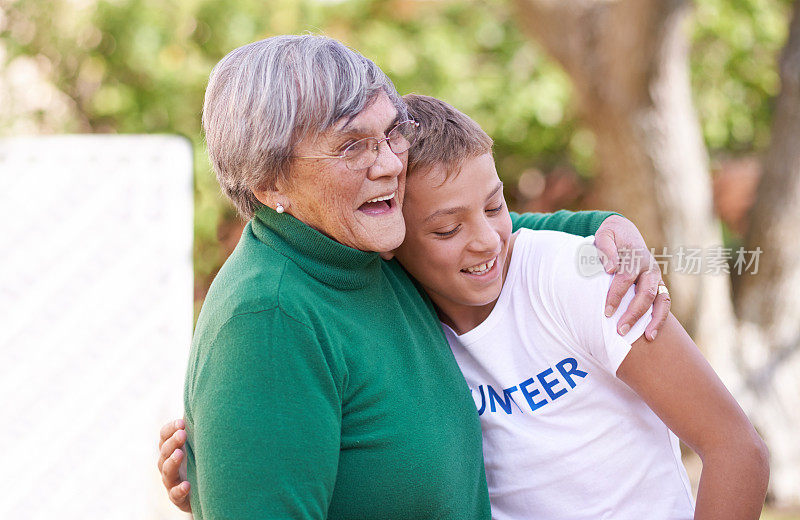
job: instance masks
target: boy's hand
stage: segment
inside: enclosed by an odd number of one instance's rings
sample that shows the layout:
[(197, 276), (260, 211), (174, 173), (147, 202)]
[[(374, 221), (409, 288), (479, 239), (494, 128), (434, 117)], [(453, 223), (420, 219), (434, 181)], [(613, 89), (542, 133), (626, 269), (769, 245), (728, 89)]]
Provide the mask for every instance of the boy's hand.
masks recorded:
[(162, 480), (172, 503), (184, 512), (191, 513), (191, 508), (189, 492), (191, 484), (180, 476), (180, 467), (185, 458), (183, 448), (186, 441), (185, 423), (181, 418), (166, 424), (161, 428), (159, 445), (160, 453), (158, 464), (159, 471), (162, 475)]
[(650, 341), (654, 340), (658, 331), (665, 322), (670, 312), (671, 302), (668, 292), (662, 290), (660, 295), (658, 290), (663, 281), (661, 273), (643, 238), (634, 224), (620, 215), (612, 215), (603, 221), (595, 236), (595, 245), (599, 251), (606, 272), (615, 274), (607, 296), (605, 313), (606, 317), (613, 315), (630, 286), (635, 283), (635, 297), (619, 320), (617, 328), (619, 334), (624, 335), (647, 311), (653, 304), (653, 318), (645, 331), (645, 338)]

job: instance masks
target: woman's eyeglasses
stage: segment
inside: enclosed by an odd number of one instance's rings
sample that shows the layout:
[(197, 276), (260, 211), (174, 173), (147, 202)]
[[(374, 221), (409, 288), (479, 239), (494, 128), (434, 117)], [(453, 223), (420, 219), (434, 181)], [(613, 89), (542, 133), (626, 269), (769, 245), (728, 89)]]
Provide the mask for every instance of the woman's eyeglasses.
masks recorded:
[(327, 155), (323, 156), (295, 156), (299, 159), (344, 159), (346, 166), (351, 170), (361, 170), (371, 167), (377, 160), (379, 153), (379, 145), (385, 140), (392, 152), (398, 154), (405, 152), (410, 148), (416, 139), (419, 123), (412, 120), (406, 120), (397, 124), (388, 132), (384, 138), (379, 138), (370, 137), (357, 140), (345, 148), (340, 155), (334, 156)]

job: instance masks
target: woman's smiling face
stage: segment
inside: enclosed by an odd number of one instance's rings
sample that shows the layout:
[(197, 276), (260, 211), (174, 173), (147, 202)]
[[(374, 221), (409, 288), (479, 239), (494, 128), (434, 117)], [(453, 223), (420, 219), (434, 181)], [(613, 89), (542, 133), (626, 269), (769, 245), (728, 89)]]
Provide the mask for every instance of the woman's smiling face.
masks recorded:
[(425, 171), (414, 172), (407, 180), (406, 195), (403, 210), (406, 223), (406, 239), (394, 254), (412, 276), (417, 279), (444, 315), (452, 320), (465, 313), (488, 316), (501, 291), (507, 264), (512, 225), (492, 156), (488, 153), (465, 161), (459, 172), (448, 179), (444, 165), (437, 165)]
[(380, 143), (378, 158), (371, 167), (360, 170), (349, 170), (343, 159), (334, 158), (353, 142), (366, 137), (382, 138), (397, 122), (398, 111), (386, 94), (381, 93), (363, 110), (353, 118), (341, 121), (332, 128), (298, 144), (295, 156), (326, 155), (332, 157), (321, 159), (294, 159), (288, 185), (280, 187), (279, 192), (288, 202), (286, 211), (306, 224), (344, 245), (365, 251), (385, 252), (396, 248), (403, 240), (405, 227), (401, 210), (405, 185), (405, 172), (407, 153), (394, 154), (386, 142)]

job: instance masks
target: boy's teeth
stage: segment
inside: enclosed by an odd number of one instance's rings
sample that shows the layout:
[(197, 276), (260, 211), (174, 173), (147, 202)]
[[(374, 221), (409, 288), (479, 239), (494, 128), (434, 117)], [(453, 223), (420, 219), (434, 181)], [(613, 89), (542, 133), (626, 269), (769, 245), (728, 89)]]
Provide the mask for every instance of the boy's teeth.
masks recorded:
[(491, 269), (496, 261), (496, 257), (487, 263), (481, 264), (477, 266), (470, 267), (465, 269), (467, 272), (475, 274), (480, 274)]
[(371, 203), (388, 200), (392, 199), (394, 197), (394, 193), (391, 194), (387, 196), (379, 197), (370, 200), (366, 203)]

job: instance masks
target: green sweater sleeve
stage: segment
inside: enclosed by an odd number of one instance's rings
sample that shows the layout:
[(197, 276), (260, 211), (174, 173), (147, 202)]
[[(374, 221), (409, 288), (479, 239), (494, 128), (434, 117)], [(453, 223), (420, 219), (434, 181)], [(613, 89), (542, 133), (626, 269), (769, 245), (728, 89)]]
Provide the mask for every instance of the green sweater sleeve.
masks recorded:
[(589, 211), (573, 212), (566, 210), (561, 210), (554, 213), (529, 213), (519, 214), (511, 212), (513, 231), (525, 228), (536, 230), (545, 230), (560, 231), (584, 237), (594, 235), (604, 220), (610, 216), (618, 213), (603, 211)]
[(187, 412), (187, 430), (191, 454), (188, 469), (194, 518), (218, 519), (291, 518), (297, 520), (326, 518), (336, 478), (340, 446), (342, 378), (337, 376), (336, 364), (321, 346), (312, 328), (289, 317), (279, 308), (233, 316), (221, 328), (208, 349), (202, 366), (198, 366), (190, 399), (191, 415)]

